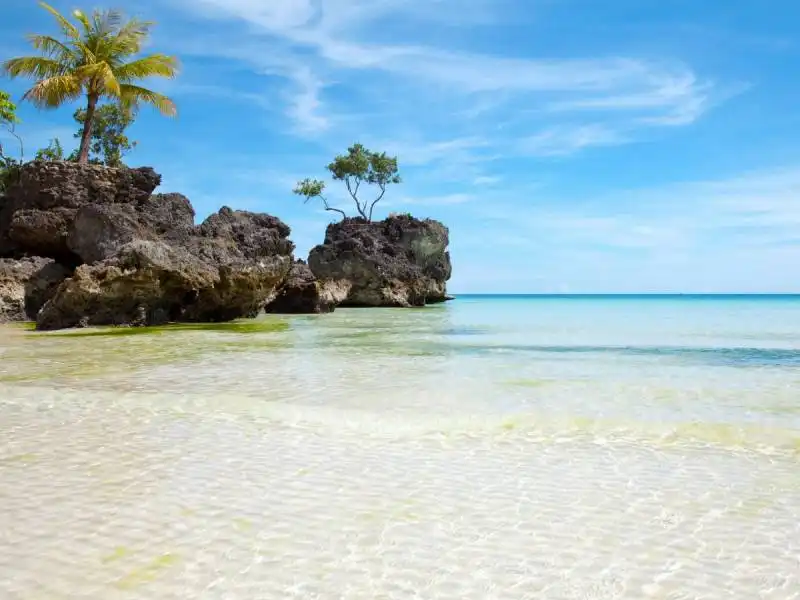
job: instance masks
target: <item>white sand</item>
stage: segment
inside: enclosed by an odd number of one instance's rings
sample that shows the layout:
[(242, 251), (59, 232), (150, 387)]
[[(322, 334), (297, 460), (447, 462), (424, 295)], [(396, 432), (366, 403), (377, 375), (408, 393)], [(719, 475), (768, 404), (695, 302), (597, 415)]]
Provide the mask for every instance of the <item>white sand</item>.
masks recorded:
[[(759, 430), (708, 427), (622, 426), (616, 414), (572, 419), (531, 409), (535, 398), (574, 397), (587, 383), (504, 388), (507, 398), (477, 362), (457, 372), (455, 364), (366, 354), (310, 354), (291, 348), (273, 352), (216, 350), (162, 367), (146, 362), (157, 344), (162, 355), (213, 341), (210, 333), (160, 338), (32, 341), (16, 330), (4, 332), (0, 387), (0, 598), (7, 599), (370, 599), (432, 598), (451, 599), (800, 599), (800, 452), (778, 420)], [(35, 375), (73, 360), (75, 373), (41, 381)], [(597, 398), (610, 397), (622, 388), (596, 381)], [(103, 366), (102, 373), (77, 374), (88, 365)], [(119, 344), (127, 344), (128, 358), (119, 358)], [(681, 397), (677, 383), (669, 402)]]

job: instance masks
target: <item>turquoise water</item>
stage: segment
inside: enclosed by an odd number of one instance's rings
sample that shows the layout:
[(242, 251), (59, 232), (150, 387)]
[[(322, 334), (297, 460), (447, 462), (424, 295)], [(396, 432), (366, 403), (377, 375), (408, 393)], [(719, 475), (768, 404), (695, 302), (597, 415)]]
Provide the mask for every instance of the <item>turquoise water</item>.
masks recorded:
[(704, 296), (550, 297), (462, 296), (448, 304), (415, 310), (352, 309), (321, 316), (267, 317), (240, 324), (143, 330), (98, 330), (44, 334), (15, 326), (0, 329), (0, 598), (631, 598), (800, 599), (800, 296)]

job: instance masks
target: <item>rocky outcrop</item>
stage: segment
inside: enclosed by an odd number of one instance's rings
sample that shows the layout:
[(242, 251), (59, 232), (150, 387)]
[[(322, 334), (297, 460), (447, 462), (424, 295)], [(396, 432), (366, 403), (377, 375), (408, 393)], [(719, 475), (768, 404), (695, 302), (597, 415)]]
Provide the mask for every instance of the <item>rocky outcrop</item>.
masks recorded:
[(94, 263), (113, 257), (122, 247), (135, 240), (166, 241), (176, 244), (182, 244), (197, 233), (194, 224), (195, 212), (187, 198), (179, 194), (157, 194), (135, 204), (93, 204), (83, 207), (76, 212), (67, 233), (67, 247), (85, 263)]
[[(291, 267), (293, 244), (287, 239), (289, 227), (271, 217), (224, 208), (191, 231), (168, 229), (159, 237), (148, 225), (148, 216), (115, 209), (111, 211), (100, 211), (87, 221), (90, 232), (80, 238), (96, 240), (96, 245), (87, 244), (81, 255), (107, 255), (103, 259), (78, 267), (73, 277), (65, 281), (37, 316), (37, 328), (45, 330), (88, 325), (152, 325), (178, 321), (217, 322), (255, 315), (274, 298)], [(229, 223), (231, 228), (215, 227), (210, 223)], [(79, 233), (82, 227), (76, 220), (75, 229)], [(99, 232), (111, 232), (105, 237)]]
[(294, 260), (289, 227), (274, 216), (222, 208), (198, 226), (190, 200), (179, 194), (153, 194), (161, 178), (150, 168), (134, 169), (39, 161), (23, 165), (19, 179), (0, 199), (0, 320), (36, 319), (37, 327), (44, 330), (91, 325), (145, 325), (179, 321), (224, 321), (254, 315), (263, 310), (275, 313), (325, 313), (339, 305), (411, 307), (448, 300), (445, 286), (451, 274), (447, 228), (437, 221), (395, 215), (379, 223), (351, 218), (328, 226), (324, 243), (311, 250), (308, 264)]
[(125, 168), (111, 168), (98, 165), (84, 165), (63, 161), (34, 161), (21, 167), (19, 180), (7, 190), (4, 200), (0, 205), (0, 256), (22, 256), (27, 255), (51, 257), (67, 264), (80, 262), (71, 251), (67, 242), (70, 227), (79, 209), (93, 205), (131, 205), (147, 202), (155, 188), (159, 185), (161, 177), (150, 168), (131, 169)]
[(322, 286), (335, 289), (344, 297), (340, 303), (344, 306), (385, 306), (408, 307), (447, 301), (446, 284), (451, 275), (451, 264), (448, 250), (449, 230), (438, 221), (416, 219), (409, 216), (392, 216), (383, 221), (369, 223), (362, 219), (348, 219), (328, 226), (324, 243), (311, 250), (308, 262), (311, 271)]
[(38, 257), (19, 259), (0, 259), (0, 323), (31, 320), (35, 318), (39, 310), (52, 296), (60, 283), (71, 274), (69, 270), (50, 259)]
[(268, 305), (265, 310), (269, 313), (288, 314), (315, 314), (332, 312), (338, 304), (345, 299), (349, 290), (335, 282), (324, 283), (317, 280), (306, 263), (302, 261), (296, 261), (293, 265), (285, 282), (279, 291), (275, 300)]
[(289, 227), (273, 216), (223, 208), (197, 227), (194, 223), (195, 213), (188, 199), (179, 194), (152, 194), (161, 179), (152, 169), (111, 168), (62, 162), (35, 162), (24, 165), (19, 183), (14, 185), (0, 204), (0, 255), (17, 258), (33, 254), (45, 255), (35, 277), (17, 268), (3, 280), (3, 310), (14, 318), (35, 317), (39, 330), (92, 325), (144, 325), (178, 321), (225, 321), (256, 314), (273, 300), (291, 268), (293, 248)]

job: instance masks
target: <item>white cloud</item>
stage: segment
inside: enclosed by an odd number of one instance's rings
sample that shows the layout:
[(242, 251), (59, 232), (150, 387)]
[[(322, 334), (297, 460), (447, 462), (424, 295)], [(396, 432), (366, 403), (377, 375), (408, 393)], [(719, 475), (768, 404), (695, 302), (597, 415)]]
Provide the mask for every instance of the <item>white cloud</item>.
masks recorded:
[(306, 134), (323, 132), (329, 128), (330, 119), (321, 113), (322, 105), (320, 94), (323, 87), (321, 80), (314, 76), (310, 69), (302, 68), (293, 73), (293, 78), (299, 89), (291, 97), (287, 111), (287, 115), (294, 123), (298, 132)]
[[(185, 51), (236, 58), (263, 72), (284, 77), (290, 83), (287, 113), (298, 132), (336, 135), (321, 81), (340, 78), (358, 90), (375, 86), (383, 96), (392, 96), (391, 106), (379, 108), (343, 102), (346, 109), (361, 116), (383, 110), (388, 112), (362, 124), (365, 130), (379, 124), (407, 122), (415, 117), (437, 119), (443, 128), (462, 129), (469, 114), (475, 130), (462, 137), (480, 137), (506, 151), (510, 136), (526, 138), (534, 154), (566, 154), (586, 147), (635, 142), (637, 129), (687, 125), (699, 119), (710, 105), (715, 89), (686, 65), (618, 56), (584, 58), (512, 57), (469, 52), (449, 46), (444, 35), (436, 48), (405, 36), (392, 36), (392, 43), (376, 42), (374, 33), (393, 23), (413, 24), (415, 20), (427, 19), (435, 29), (438, 23), (491, 23), (503, 10), (487, 0), (431, 0), (425, 3), (406, 0), (298, 0), (291, 2), (252, 0), (172, 0), (194, 14), (247, 24), (251, 28), (232, 40), (230, 36), (182, 42)], [(498, 133), (492, 124), (499, 109), (530, 115), (511, 132)], [(557, 123), (544, 132), (542, 113), (561, 114), (573, 125)], [(516, 110), (539, 106), (539, 112)], [(349, 132), (354, 121), (348, 120)]]
[(622, 144), (628, 141), (621, 133), (599, 124), (591, 125), (565, 126), (552, 127), (531, 136), (518, 140), (519, 148), (522, 153), (534, 156), (560, 156), (569, 155), (588, 147), (597, 146), (610, 146)]
[(429, 196), (401, 196), (383, 204), (384, 207), (413, 205), (418, 206), (442, 206), (457, 205), (471, 202), (476, 199), (476, 196), (466, 193), (452, 193), (448, 194)]
[[(739, 253), (755, 246), (779, 246), (800, 238), (800, 165), (783, 169), (753, 172), (725, 179), (679, 183), (652, 189), (619, 190), (586, 199), (548, 197), (545, 204), (530, 206), (523, 213), (501, 199), (496, 199), (490, 210), (477, 205), (483, 217), (493, 219), (509, 229), (511, 235), (529, 235), (531, 239), (545, 241), (550, 249), (582, 247), (617, 249), (637, 248), (659, 254), (689, 251), (698, 253), (707, 251)], [(512, 202), (514, 191), (508, 192)]]

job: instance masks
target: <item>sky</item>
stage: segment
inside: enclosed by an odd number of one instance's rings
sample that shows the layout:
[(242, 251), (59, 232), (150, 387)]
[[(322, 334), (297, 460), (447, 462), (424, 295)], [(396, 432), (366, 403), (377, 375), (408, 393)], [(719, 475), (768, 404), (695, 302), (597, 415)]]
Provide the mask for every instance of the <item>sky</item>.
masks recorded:
[[(182, 61), (178, 79), (149, 83), (177, 101), (179, 116), (170, 120), (144, 108), (129, 135), (140, 143), (126, 161), (132, 166), (151, 165), (164, 176), (160, 191), (179, 191), (191, 198), (200, 220), (223, 205), (277, 215), (291, 226), (298, 256), (304, 259), (336, 216), (291, 194), (296, 181), (306, 177), (326, 178), (325, 165), (355, 142), (397, 156), (404, 183), (390, 188), (375, 212), (379, 219), (395, 211), (442, 220), (448, 227), (454, 272), (449, 288), (454, 293), (800, 293), (800, 3), (791, 0), (168, 0), (117, 0), (113, 6), (157, 23), (148, 50), (174, 54)], [(0, 59), (27, 53), (25, 33), (58, 32), (50, 16), (30, 0), (1, 0)], [(31, 151), (54, 137), (73, 147), (72, 106), (42, 113), (23, 103), (19, 130)], [(329, 182), (331, 203), (352, 211), (344, 190)], [(19, 99), (29, 82), (0, 79), (0, 87)], [(59, 10), (94, 8), (84, 0), (52, 1)]]

